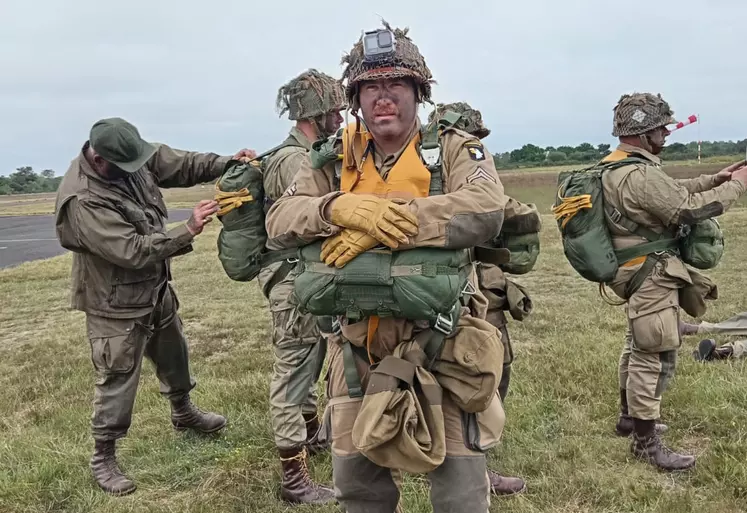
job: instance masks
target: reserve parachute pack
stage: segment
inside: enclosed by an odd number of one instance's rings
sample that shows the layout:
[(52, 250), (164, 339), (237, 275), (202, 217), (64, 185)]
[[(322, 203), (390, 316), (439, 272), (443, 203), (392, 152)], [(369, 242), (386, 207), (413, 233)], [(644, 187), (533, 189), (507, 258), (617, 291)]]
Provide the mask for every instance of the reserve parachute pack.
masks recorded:
[[(448, 335), (456, 325), (460, 301), (470, 288), (468, 278), (471, 267), (470, 251), (433, 248), (417, 248), (394, 252), (388, 248), (375, 248), (359, 255), (340, 269), (325, 264), (320, 257), (322, 242), (301, 247), (294, 286), (294, 301), (301, 312), (321, 316), (345, 315), (352, 320), (375, 316), (382, 317), (401, 317), (413, 320), (427, 320), (435, 330)], [(458, 114), (447, 112), (439, 121), (426, 127), (421, 132), (420, 159), (431, 174), (428, 196), (443, 194), (440, 132), (458, 119)], [(312, 147), (310, 158), (313, 167), (319, 168), (328, 163), (340, 159), (334, 148), (343, 132), (340, 129), (336, 137)], [(339, 176), (335, 177), (335, 186), (339, 188)]]
[[(508, 262), (498, 265), (504, 272), (515, 275), (522, 275), (531, 271), (536, 264), (540, 251), (540, 233), (542, 225), (539, 211), (535, 204), (522, 204), (522, 212), (514, 217), (504, 219), (500, 234), (491, 242), (493, 247), (506, 249), (510, 254)], [(476, 259), (481, 260), (480, 247), (476, 249)]]
[(715, 218), (710, 218), (691, 225), (682, 225), (679, 232), (680, 250), (681, 257), (685, 263), (698, 269), (705, 270), (712, 269), (718, 265), (724, 252), (724, 235), (719, 223)]
[[(717, 265), (723, 252), (723, 235), (716, 220), (710, 219), (690, 225), (681, 225), (675, 235), (665, 231), (659, 234), (632, 221), (615, 208), (604, 201), (602, 177), (605, 172), (632, 164), (649, 164), (646, 160), (634, 157), (628, 157), (618, 161), (601, 162), (587, 168), (559, 173), (557, 192), (552, 210), (560, 231), (565, 256), (576, 272), (589, 281), (605, 284), (613, 280), (620, 265), (637, 258), (671, 252), (678, 254), (685, 263), (701, 269), (708, 269)], [(648, 241), (632, 247), (615, 250), (608, 224), (609, 220)], [(647, 258), (643, 268), (647, 276), (654, 264), (653, 259)], [(639, 286), (645, 275), (635, 280)]]
[(222, 225), (217, 241), (219, 259), (226, 273), (232, 280), (244, 282), (253, 280), (258, 274), (261, 268), (275, 261), (283, 260), (288, 252), (266, 252), (265, 247), (267, 239), (265, 224), (265, 214), (270, 205), (263, 188), (264, 159), (282, 148), (290, 146), (302, 146), (289, 136), (287, 140), (250, 161), (232, 160), (228, 162), (223, 173), (215, 185), (216, 192), (215, 199), (220, 207), (217, 216)]

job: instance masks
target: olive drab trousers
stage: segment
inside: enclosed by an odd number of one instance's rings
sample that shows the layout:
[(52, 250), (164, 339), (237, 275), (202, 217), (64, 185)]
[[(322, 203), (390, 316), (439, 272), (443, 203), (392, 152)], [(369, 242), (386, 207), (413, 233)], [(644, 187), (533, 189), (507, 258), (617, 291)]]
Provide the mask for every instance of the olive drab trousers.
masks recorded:
[[(328, 340), (328, 351), (329, 365), (327, 377), (327, 393), (330, 399), (328, 428), (332, 446), (333, 479), (336, 497), (347, 513), (391, 513), (401, 510), (400, 498), (401, 472), (377, 465), (360, 453), (354, 446), (352, 435), (354, 423), (362, 404), (361, 399), (348, 398), (348, 389), (345, 378), (341, 338), (332, 334)], [(490, 504), (490, 489), (485, 454), (466, 447), (462, 424), (462, 412), (445, 392), (442, 405), (445, 425), (446, 443), (446, 456), (443, 463), (427, 476), (430, 483), (430, 497), (434, 513), (487, 512)], [(369, 368), (369, 364), (356, 356), (356, 362), (365, 387), (366, 378)]]
[(188, 361), (188, 348), (181, 321), (178, 315), (178, 301), (172, 288), (168, 284), (162, 299), (153, 312), (153, 325), (149, 324), (150, 314), (138, 319), (113, 319), (86, 314), (87, 332), (91, 348), (92, 362), (97, 375), (93, 405), (92, 427), (93, 437), (98, 440), (115, 440), (125, 436), (130, 426), (144, 355), (153, 363), (160, 383), (160, 392), (170, 400), (176, 400), (189, 393), (197, 384), (190, 375)]
[(293, 270), (271, 287), (271, 282), (281, 270), (282, 262), (277, 262), (262, 269), (258, 276), (258, 282), (269, 301), (272, 320), (272, 340), (274, 356), (273, 374), (270, 385), (270, 406), (271, 420), (276, 446), (281, 449), (297, 448), (304, 444), (307, 438), (306, 425), (303, 415), (316, 415), (318, 404), (316, 385), (320, 377), (326, 354), (326, 344), (320, 333), (314, 316), (301, 314), (289, 301), (293, 288), (295, 274)]
[(660, 408), (661, 398), (675, 372), (677, 351), (681, 344), (681, 337), (679, 328), (680, 310), (678, 290), (690, 279), (685, 267), (676, 258), (669, 258), (658, 262), (639, 288), (628, 300), (625, 307), (628, 320), (626, 341), (619, 360), (619, 374), (620, 388), (626, 390), (629, 413), (632, 417), (644, 420), (655, 420), (660, 418)]

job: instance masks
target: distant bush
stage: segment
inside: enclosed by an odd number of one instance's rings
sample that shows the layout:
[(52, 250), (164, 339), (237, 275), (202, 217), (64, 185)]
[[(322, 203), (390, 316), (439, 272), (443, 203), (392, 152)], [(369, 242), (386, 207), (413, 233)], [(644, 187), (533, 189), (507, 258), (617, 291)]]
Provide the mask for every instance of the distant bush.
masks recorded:
[(16, 172), (11, 174), (7, 177), (0, 176), (0, 195), (52, 192), (56, 191), (63, 177), (55, 177), (54, 171), (47, 169), (38, 174), (29, 166), (17, 168)]

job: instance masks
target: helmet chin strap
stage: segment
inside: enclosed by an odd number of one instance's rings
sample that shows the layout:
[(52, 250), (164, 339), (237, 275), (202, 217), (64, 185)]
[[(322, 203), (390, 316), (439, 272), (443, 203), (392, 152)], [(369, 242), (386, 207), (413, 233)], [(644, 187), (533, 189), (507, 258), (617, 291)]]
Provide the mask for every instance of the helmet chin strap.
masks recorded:
[(651, 144), (649, 136), (646, 134), (640, 134), (639, 137), (640, 142), (643, 149), (650, 153), (653, 153), (653, 145)]

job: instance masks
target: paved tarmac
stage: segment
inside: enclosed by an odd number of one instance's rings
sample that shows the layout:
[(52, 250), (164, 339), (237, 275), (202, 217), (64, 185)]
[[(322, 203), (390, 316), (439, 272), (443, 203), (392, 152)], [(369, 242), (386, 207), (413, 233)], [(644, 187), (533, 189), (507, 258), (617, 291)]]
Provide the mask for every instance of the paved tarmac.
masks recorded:
[[(63, 254), (67, 251), (60, 246), (55, 234), (54, 217), (50, 215), (31, 215), (27, 216), (0, 216), (0, 268), (6, 268), (30, 261), (49, 258)], [(186, 221), (191, 213), (191, 209), (175, 209), (169, 211), (169, 217), (168, 222), (177, 222)]]

